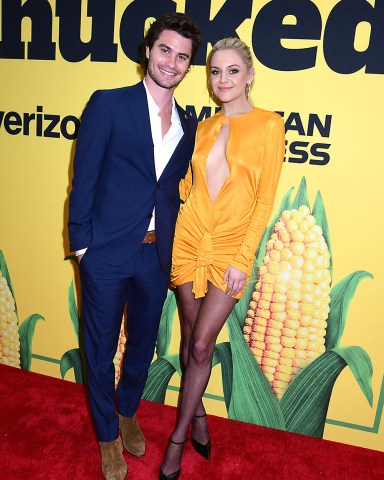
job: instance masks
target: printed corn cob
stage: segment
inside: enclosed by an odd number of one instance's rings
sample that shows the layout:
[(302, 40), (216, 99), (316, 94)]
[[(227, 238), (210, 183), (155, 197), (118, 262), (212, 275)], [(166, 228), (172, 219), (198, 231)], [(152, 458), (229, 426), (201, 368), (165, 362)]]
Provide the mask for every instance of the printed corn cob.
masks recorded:
[(251, 351), (271, 385), (276, 397), (280, 399), (291, 381), (307, 364), (323, 353), (329, 308), (331, 275), (329, 270), (330, 254), (321, 229), (307, 206), (300, 206), (298, 210), (287, 210), (283, 211), (266, 246), (266, 254), (259, 272), (259, 280), (255, 287), (243, 331), (245, 339)]
[(18, 327), (18, 321), (15, 309), (15, 302), (7, 281), (0, 270), (0, 363), (20, 368), (20, 345)]
[(113, 362), (115, 366), (115, 388), (117, 388), (118, 383), (120, 379), (122, 364), (125, 348), (126, 341), (125, 324), (125, 318), (123, 315), (119, 337), (119, 340), (117, 349)]

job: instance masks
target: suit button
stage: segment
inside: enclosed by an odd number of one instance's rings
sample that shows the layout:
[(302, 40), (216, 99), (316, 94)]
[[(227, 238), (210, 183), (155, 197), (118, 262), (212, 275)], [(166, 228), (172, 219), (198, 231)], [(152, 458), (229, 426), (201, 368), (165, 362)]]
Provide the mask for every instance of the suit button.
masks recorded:
[(148, 217), (150, 220), (153, 216), (153, 214), (149, 214)]
[(156, 187), (156, 189), (160, 189), (160, 184), (161, 183), (157, 182)]

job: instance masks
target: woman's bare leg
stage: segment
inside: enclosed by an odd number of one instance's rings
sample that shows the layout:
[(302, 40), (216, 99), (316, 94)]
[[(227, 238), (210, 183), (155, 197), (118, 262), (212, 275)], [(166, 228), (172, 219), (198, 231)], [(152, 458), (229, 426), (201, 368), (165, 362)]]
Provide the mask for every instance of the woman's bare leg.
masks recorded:
[[(208, 383), (211, 372), (211, 365), (216, 339), (227, 318), (236, 302), (234, 298), (227, 295), (216, 287), (209, 283), (207, 295), (202, 299), (190, 338), (188, 359), (184, 375), (183, 391), (179, 415), (176, 427), (172, 435), (172, 440), (176, 442), (182, 442), (186, 439), (189, 426), (201, 401), (202, 396)], [(162, 465), (162, 472), (167, 475), (176, 471), (180, 468), (182, 451), (182, 446), (169, 443)]]

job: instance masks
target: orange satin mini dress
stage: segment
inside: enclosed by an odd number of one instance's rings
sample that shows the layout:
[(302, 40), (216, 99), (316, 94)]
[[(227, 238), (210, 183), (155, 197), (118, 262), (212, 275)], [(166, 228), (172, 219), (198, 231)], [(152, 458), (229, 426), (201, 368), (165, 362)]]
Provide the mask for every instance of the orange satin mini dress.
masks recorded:
[[(174, 287), (192, 281), (192, 290), (196, 298), (203, 297), (207, 291), (209, 282), (225, 292), (227, 285), (222, 283), (225, 270), (230, 265), (246, 273), (248, 282), (252, 269), (256, 251), (272, 211), (274, 200), (285, 152), (284, 123), (281, 115), (254, 107), (251, 111), (236, 117), (228, 118), (220, 111), (215, 115), (199, 123), (197, 131), (194, 153), (186, 176), (180, 183), (180, 197), (183, 202), (177, 218), (172, 258), (171, 280)], [(225, 122), (229, 122), (229, 136), (226, 148), (226, 157), (229, 169), (229, 173), (214, 202), (211, 201), (206, 176), (206, 161), (221, 128)], [(240, 298), (244, 291), (240, 291), (235, 298)]]

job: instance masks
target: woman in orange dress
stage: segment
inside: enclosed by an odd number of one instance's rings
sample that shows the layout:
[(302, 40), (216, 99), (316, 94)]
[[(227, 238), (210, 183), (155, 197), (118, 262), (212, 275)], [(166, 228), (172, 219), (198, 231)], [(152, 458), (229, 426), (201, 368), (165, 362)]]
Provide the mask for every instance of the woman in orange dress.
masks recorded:
[(198, 453), (209, 459), (211, 446), (202, 398), (210, 376), (212, 358), (217, 337), (235, 303), (242, 295), (252, 269), (256, 251), (272, 210), (285, 150), (283, 118), (275, 113), (253, 107), (248, 96), (254, 73), (250, 49), (239, 38), (227, 38), (216, 43), (208, 57), (210, 87), (214, 96), (221, 102), (221, 111), (199, 124), (193, 156), (187, 175), (180, 183), (180, 195), (183, 202), (177, 220), (173, 252), (172, 283), (176, 288), (182, 311), (182, 359), (184, 364), (183, 391), (178, 421), (167, 449), (160, 471), (160, 480), (174, 480), (179, 478), (182, 452), (189, 426), (192, 421), (192, 444)]

